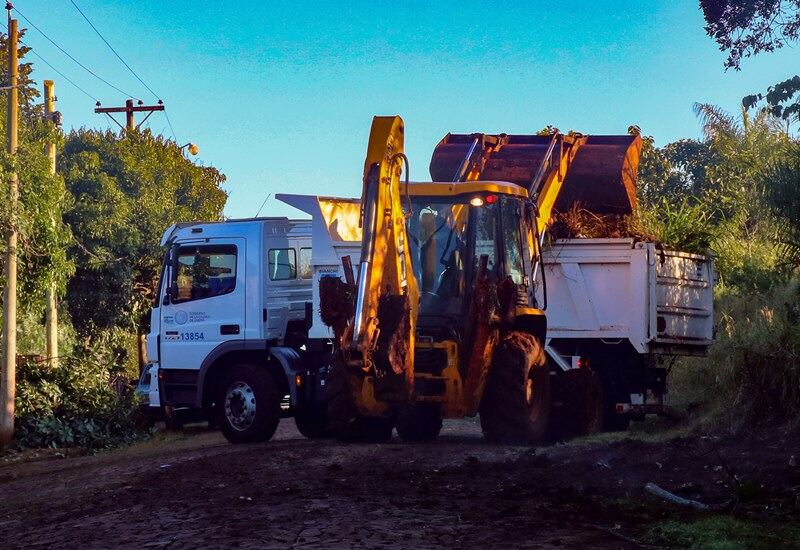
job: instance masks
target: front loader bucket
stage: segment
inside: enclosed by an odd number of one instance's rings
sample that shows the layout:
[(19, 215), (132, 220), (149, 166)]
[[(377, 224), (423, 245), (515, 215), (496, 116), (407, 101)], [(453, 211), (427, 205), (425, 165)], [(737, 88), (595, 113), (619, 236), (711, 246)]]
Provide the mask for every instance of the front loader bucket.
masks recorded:
[[(565, 181), (554, 207), (555, 211), (565, 212), (578, 202), (582, 208), (598, 214), (630, 214), (636, 206), (636, 182), (642, 141), (639, 136), (630, 135), (612, 136), (590, 136), (574, 140), (572, 145), (577, 147), (574, 159), (568, 164)], [(451, 181), (458, 172), (460, 164), (469, 154), (470, 148), (477, 137), (481, 145), (479, 159), (470, 179), (479, 179), (487, 181), (506, 181), (529, 188), (547, 152), (552, 136), (529, 135), (447, 134), (436, 147), (431, 160), (430, 171), (433, 181)]]
[(630, 135), (602, 136), (587, 136), (586, 142), (579, 147), (566, 175), (561, 192), (555, 203), (554, 210), (564, 213), (577, 204), (582, 208), (597, 214), (631, 214), (636, 207), (636, 187), (642, 140), (638, 135)]

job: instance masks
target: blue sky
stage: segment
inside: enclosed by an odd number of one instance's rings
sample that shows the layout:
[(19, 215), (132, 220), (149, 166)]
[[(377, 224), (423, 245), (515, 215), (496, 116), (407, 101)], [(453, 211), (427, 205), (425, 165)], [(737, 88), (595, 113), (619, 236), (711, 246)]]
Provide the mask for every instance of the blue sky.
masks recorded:
[[(227, 175), (228, 217), (252, 217), (269, 193), (286, 192), (351, 196), (359, 194), (361, 171), (372, 115), (400, 114), (406, 122), (406, 151), (411, 161), (411, 179), (427, 179), (430, 153), (446, 132), (532, 133), (549, 124), (586, 133), (624, 133), (630, 124), (637, 124), (659, 144), (700, 134), (692, 109), (693, 102), (711, 102), (731, 111), (737, 111), (741, 98), (798, 72), (798, 51), (792, 48), (744, 61), (742, 72), (723, 71), (724, 55), (704, 32), (697, 0), (540, 2), (268, 2), (75, 0), (111, 43), (167, 105), (179, 143), (196, 142), (202, 149), (197, 161), (217, 167)], [(117, 86), (149, 102), (156, 101), (109, 51), (68, 0), (17, 0), (16, 7), (80, 61)], [(65, 127), (108, 127), (110, 122), (93, 112), (94, 103), (41, 63), (36, 63), (36, 79), (54, 78)], [(106, 105), (123, 105), (125, 97), (91, 77), (31, 28), (25, 42)], [(297, 215), (295, 210), (270, 198), (261, 215)], [(148, 124), (156, 132), (171, 133), (162, 114), (155, 113)]]

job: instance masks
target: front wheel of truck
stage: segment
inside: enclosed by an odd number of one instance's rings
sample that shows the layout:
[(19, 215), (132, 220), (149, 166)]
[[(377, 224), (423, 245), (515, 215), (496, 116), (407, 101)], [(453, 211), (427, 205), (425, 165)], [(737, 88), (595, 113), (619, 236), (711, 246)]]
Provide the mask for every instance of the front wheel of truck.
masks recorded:
[(238, 364), (229, 369), (222, 379), (217, 402), (218, 421), (222, 434), (232, 443), (244, 443), (269, 440), (274, 434), (277, 428), (281, 413), (279, 393), (273, 378), (265, 369), (249, 364)]

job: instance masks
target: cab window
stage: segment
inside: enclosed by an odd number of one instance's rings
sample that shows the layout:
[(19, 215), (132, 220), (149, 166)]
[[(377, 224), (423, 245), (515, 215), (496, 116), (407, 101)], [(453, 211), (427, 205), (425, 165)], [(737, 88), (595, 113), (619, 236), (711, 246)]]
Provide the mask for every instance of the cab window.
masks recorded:
[(311, 262), (312, 250), (311, 248), (300, 248), (299, 255), (299, 274), (301, 279), (311, 279), (313, 274), (312, 271), (312, 266)]
[(174, 302), (177, 303), (223, 295), (234, 291), (236, 284), (236, 273), (237, 251), (235, 245), (197, 245), (199, 246), (179, 247), (178, 252), (177, 272), (175, 279), (178, 291)]
[(524, 268), (521, 226), (522, 206), (519, 200), (503, 197), (501, 201), (501, 223), (503, 235), (504, 250), (504, 254), (506, 266), (506, 274), (511, 277), (514, 283), (518, 284), (522, 284), (524, 276)]
[(281, 249), (270, 249), (268, 253), (268, 267), (270, 280), (276, 281), (293, 279), (297, 278), (297, 266), (296, 253), (293, 248), (283, 248)]
[(487, 270), (488, 274), (494, 274), (497, 266), (496, 236), (497, 226), (497, 205), (486, 205), (475, 208), (476, 223), (475, 240), (475, 257), (476, 263), (483, 254), (488, 257)]

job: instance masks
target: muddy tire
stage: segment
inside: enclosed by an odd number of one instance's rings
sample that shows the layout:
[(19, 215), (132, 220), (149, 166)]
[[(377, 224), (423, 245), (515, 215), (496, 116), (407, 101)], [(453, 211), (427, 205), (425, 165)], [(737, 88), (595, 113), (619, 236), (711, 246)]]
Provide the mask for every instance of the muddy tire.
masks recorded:
[(305, 437), (309, 439), (323, 439), (331, 437), (328, 427), (328, 421), (325, 406), (313, 406), (309, 405), (301, 408), (294, 413), (294, 420), (298, 431)]
[(554, 378), (552, 391), (553, 405), (550, 421), (550, 439), (561, 441), (577, 437), (598, 433), (602, 429), (605, 409), (603, 387), (601, 379), (589, 369), (581, 368), (560, 373)]
[(438, 436), (442, 427), (442, 421), (440, 408), (435, 405), (420, 403), (416, 403), (405, 406), (401, 409), (397, 416), (396, 425), (397, 433), (403, 441), (410, 442), (427, 442), (435, 440)]
[(330, 397), (327, 410), (328, 424), (328, 432), (339, 441), (351, 443), (382, 443), (391, 440), (394, 424), (392, 418), (374, 417), (368, 417), (359, 413), (353, 400), (350, 388), (343, 372), (343, 365), (335, 364), (331, 366), (328, 382)]
[(495, 350), (480, 408), (480, 420), (485, 439), (494, 443), (527, 445), (540, 442), (546, 434), (550, 410), (550, 378), (542, 345), (538, 339), (529, 333), (514, 331), (504, 336)]
[(219, 426), (222, 433), (231, 443), (243, 443), (269, 440), (274, 434), (277, 428), (281, 413), (279, 393), (273, 378), (265, 369), (249, 364), (239, 364), (234, 366), (224, 375), (220, 386), (217, 410)]

